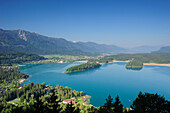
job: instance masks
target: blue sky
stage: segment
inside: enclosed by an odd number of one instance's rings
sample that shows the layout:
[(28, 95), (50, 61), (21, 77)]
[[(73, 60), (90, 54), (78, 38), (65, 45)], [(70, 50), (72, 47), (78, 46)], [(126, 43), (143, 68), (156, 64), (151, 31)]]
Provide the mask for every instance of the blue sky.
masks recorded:
[(64, 38), (71, 41), (91, 41), (99, 43), (112, 44), (117, 45), (123, 47), (132, 47), (139, 46), (143, 45), (162, 46), (170, 45), (170, 0), (0, 0), (0, 28), (9, 30), (12, 29), (22, 29), (27, 30), (33, 32), (37, 32), (40, 34), (52, 37)]

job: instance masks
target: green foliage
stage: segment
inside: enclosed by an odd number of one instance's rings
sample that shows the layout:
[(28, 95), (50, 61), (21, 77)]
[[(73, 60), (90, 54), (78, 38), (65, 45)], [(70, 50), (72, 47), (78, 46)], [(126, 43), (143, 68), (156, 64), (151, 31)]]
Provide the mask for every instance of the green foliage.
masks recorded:
[(113, 58), (106, 56), (104, 57), (100, 57), (94, 58), (87, 60), (90, 62), (97, 62), (106, 64), (113, 61)]
[(113, 99), (110, 94), (106, 100), (106, 102), (103, 107), (104, 108), (100, 108), (99, 106), (99, 111), (102, 113), (122, 113), (123, 111), (123, 105), (121, 103), (118, 94), (116, 98), (115, 97), (115, 102), (113, 102)]
[(118, 113), (122, 113), (123, 111), (123, 106), (120, 101), (118, 94), (116, 98), (115, 97), (115, 102), (113, 103), (114, 111), (114, 112)]
[(165, 100), (165, 98), (157, 94), (151, 94), (147, 93), (143, 94), (140, 92), (137, 97), (134, 101), (131, 107), (132, 107), (135, 113), (168, 113), (169, 111), (169, 102)]
[(15, 98), (20, 97), (20, 101), (23, 102), (24, 100), (26, 101), (30, 101), (32, 99), (31, 96), (33, 93), (34, 97), (35, 98), (40, 95), (44, 95), (46, 92), (45, 87), (43, 85), (36, 83), (38, 84), (34, 84), (33, 82), (31, 83), (26, 85), (20, 89), (11, 90), (9, 91), (5, 91), (2, 96), (3, 98), (3, 100), (9, 101), (15, 99)]
[(19, 70), (15, 68), (5, 69), (0, 68), (0, 83), (6, 82), (11, 83), (13, 80), (17, 80), (23, 78), (25, 79), (29, 77), (29, 76), (23, 73), (22, 72), (21, 74)]
[(113, 105), (112, 101), (113, 103), (113, 98), (111, 96), (110, 94), (106, 100), (106, 103), (104, 104), (104, 108), (109, 109), (107, 110), (112, 109), (110, 108), (114, 106)]
[(64, 113), (79, 113), (80, 111), (79, 110), (75, 110), (75, 107), (73, 107), (72, 101), (71, 104), (67, 104), (66, 109), (65, 108)]
[(122, 60), (120, 61), (130, 60), (134, 59), (139, 61), (143, 63), (170, 63), (170, 53), (146, 53), (144, 54), (122, 54), (116, 55), (106, 56), (106, 57), (115, 59), (116, 60)]
[(57, 101), (58, 98), (54, 91), (53, 89), (53, 91), (48, 102), (48, 108), (51, 113), (57, 112), (61, 111), (61, 108), (58, 108), (61, 106), (57, 103), (61, 102), (59, 101), (61, 100)]
[(66, 73), (74, 72), (83, 71), (95, 68), (102, 66), (101, 65), (97, 63), (84, 63), (86, 64), (82, 64), (74, 66), (73, 66), (67, 69), (65, 72)]
[[(16, 104), (8, 104), (4, 102), (0, 103), (0, 112), (3, 113), (21, 113), (19, 112), (26, 113), (71, 113), (116, 113), (161, 113), (169, 113), (170, 111), (169, 106), (170, 108), (170, 102), (166, 100), (165, 99), (165, 98), (160, 96), (156, 94), (151, 94), (147, 93), (143, 94), (140, 92), (137, 97), (133, 102), (132, 106), (132, 110), (122, 110), (124, 109), (123, 106), (120, 101), (119, 96), (116, 97), (114, 103), (112, 97), (111, 98), (110, 94), (106, 100), (106, 102), (103, 107), (83, 106), (79, 104), (81, 103), (73, 104), (64, 104), (60, 103), (60, 99), (59, 99), (57, 91), (53, 90), (49, 97), (45, 98), (44, 97), (46, 96), (41, 96), (39, 95), (35, 98), (33, 102), (30, 102), (32, 101)], [(60, 87), (61, 88), (65, 88), (63, 87), (57, 86), (56, 89)]]
[(137, 60), (132, 60), (128, 62), (125, 67), (127, 68), (125, 69), (137, 70), (141, 70), (143, 67), (143, 63), (141, 61)]
[(22, 63), (34, 61), (42, 60), (46, 59), (44, 57), (33, 54), (23, 53), (0, 53), (0, 65), (2, 66), (6, 65), (4, 66), (8, 65), (6, 66), (11, 66), (13, 64), (22, 64)]
[(20, 85), (18, 80), (21, 79), (27, 79), (29, 76), (23, 73), (19, 73), (21, 72), (16, 68), (13, 68), (9, 67), (5, 69), (1, 68), (0, 69), (0, 98), (1, 96), (0, 101), (1, 101), (5, 99), (6, 101), (6, 99), (9, 100), (6, 98), (12, 98), (10, 97), (14, 95), (13, 94), (12, 92), (11, 95), (8, 95), (4, 98), (2, 98), (3, 93), (14, 91), (18, 88), (17, 87), (21, 86)]

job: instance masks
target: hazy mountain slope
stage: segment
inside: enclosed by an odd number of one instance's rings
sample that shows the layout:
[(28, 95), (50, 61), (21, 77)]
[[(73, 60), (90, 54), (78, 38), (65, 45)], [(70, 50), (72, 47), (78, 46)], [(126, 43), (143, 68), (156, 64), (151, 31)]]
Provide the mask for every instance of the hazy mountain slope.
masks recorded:
[(150, 53), (150, 52), (159, 50), (161, 48), (158, 46), (149, 46), (145, 45), (147, 46), (140, 46), (129, 49), (130, 52), (139, 53)]
[(91, 42), (80, 42), (74, 43), (70, 41), (68, 41), (62, 38), (53, 38), (37, 34), (38, 33), (32, 33), (27, 31), (21, 30), (6, 30), (0, 29), (0, 45), (1, 53), (8, 52), (26, 52), (40, 54), (65, 54), (80, 55), (91, 54), (88, 52), (95, 52), (99, 53), (104, 52), (111, 52), (118, 53), (126, 51), (125, 49), (112, 45), (99, 44)]
[(153, 53), (170, 53), (170, 46), (164, 46), (166, 47), (162, 47), (157, 51), (153, 51)]
[(76, 44), (79, 44), (80, 49), (88, 52), (95, 52), (110, 53), (122, 53), (128, 51), (126, 49), (118, 47), (113, 45), (99, 44), (92, 42), (79, 42)]

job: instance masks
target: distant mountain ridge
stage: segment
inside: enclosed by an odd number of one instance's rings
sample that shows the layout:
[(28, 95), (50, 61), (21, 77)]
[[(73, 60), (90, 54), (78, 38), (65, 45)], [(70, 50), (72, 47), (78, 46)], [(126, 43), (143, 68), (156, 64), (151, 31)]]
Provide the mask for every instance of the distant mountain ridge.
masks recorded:
[(61, 54), (80, 55), (89, 55), (93, 53), (122, 53), (128, 50), (125, 49), (120, 47), (118, 47), (113, 45), (99, 44), (92, 42), (76, 42), (68, 41), (62, 38), (54, 38), (41, 35), (34, 32), (32, 33), (28, 31), (22, 30), (6, 30), (0, 29), (0, 47), (1, 53), (14, 52), (25, 52), (37, 54)]
[(166, 47), (162, 47), (157, 51), (153, 51), (153, 53), (170, 53), (170, 46), (164, 46)]
[(139, 53), (149, 53), (153, 51), (156, 51), (160, 49), (160, 46), (150, 46), (146, 45), (144, 46), (140, 46), (129, 49), (130, 52)]

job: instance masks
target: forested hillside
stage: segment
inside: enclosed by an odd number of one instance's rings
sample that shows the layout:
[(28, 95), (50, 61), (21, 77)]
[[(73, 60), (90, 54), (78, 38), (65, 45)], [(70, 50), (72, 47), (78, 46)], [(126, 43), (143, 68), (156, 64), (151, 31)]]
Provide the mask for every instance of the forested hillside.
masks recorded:
[(165, 63), (170, 63), (170, 53), (148, 53), (144, 54), (122, 54), (116, 55), (106, 56), (105, 59), (109, 59), (122, 60), (130, 60), (134, 59), (139, 61), (143, 63), (163, 63), (167, 64)]
[(62, 38), (53, 38), (41, 35), (33, 32), (33, 33), (27, 31), (21, 30), (6, 30), (0, 29), (0, 47), (1, 53), (10, 52), (25, 52), (37, 54), (57, 54), (76, 55), (95, 55), (95, 53), (108, 52), (120, 52), (127, 51), (124, 49), (113, 45), (95, 44), (97, 43), (87, 42), (76, 42), (68, 41)]
[(45, 58), (41, 56), (39, 56), (35, 54), (23, 53), (0, 53), (0, 66), (11, 66), (13, 64), (19, 64), (27, 62), (35, 61), (44, 60)]

